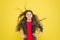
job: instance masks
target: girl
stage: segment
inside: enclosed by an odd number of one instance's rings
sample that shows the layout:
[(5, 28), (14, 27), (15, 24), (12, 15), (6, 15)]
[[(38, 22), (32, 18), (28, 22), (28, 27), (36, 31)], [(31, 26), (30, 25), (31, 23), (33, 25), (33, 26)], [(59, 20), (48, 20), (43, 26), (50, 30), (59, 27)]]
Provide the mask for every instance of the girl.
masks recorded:
[[(23, 13), (19, 15), (18, 19), (19, 21), (19, 17), (20, 19), (23, 15), (23, 17), (19, 22), (16, 27), (16, 29), (19, 35), (23, 38), (25, 39), (23, 40), (36, 40), (36, 37), (40, 35), (38, 34), (41, 34), (43, 32), (43, 28), (40, 23), (36, 15), (34, 14), (33, 13), (31, 10), (24, 10), (26, 11), (22, 12)], [(35, 30), (39, 28), (39, 30), (40, 28), (39, 33), (35, 34)], [(22, 27), (24, 34), (21, 33), (20, 30)]]

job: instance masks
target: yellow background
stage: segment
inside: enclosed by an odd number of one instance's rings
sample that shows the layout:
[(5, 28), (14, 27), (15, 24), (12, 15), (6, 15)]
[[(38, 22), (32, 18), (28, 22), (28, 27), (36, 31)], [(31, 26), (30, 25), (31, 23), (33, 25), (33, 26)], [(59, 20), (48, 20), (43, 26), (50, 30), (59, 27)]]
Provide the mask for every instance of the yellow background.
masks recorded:
[(31, 9), (34, 13), (34, 14), (38, 15), (39, 19), (41, 19), (45, 17), (46, 17), (46, 20), (43, 20), (42, 23), (44, 27), (44, 31), (38, 38), (37, 36), (37, 40), (60, 40), (60, 27), (59, 22), (60, 18), (59, 14), (60, 16), (60, 1), (58, 0), (0, 0), (0, 40), (23, 40), (23, 38), (21, 38), (15, 30), (16, 28), (17, 20), (18, 16), (21, 12), (18, 10), (16, 9), (19, 8), (23, 11), (24, 11), (24, 5), (25, 7), (25, 4), (27, 9)]

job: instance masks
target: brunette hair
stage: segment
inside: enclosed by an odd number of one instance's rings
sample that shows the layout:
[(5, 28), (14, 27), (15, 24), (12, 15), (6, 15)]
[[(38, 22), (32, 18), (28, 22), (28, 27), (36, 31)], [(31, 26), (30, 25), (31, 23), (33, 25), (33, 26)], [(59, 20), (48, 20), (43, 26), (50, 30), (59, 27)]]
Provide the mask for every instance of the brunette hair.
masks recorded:
[[(25, 11), (21, 13), (18, 17), (18, 22), (16, 27), (16, 31), (20, 31), (20, 29), (21, 29), (23, 24), (25, 24), (22, 22), (26, 22), (24, 21), (28, 18), (26, 18), (26, 14), (27, 12), (31, 12), (32, 14), (33, 15), (32, 20), (34, 23), (35, 27), (39, 27), (40, 26), (42, 32), (43, 30), (43, 29), (40, 23), (40, 21), (37, 16), (38, 15), (33, 14), (34, 13), (30, 10), (25, 10)], [(23, 17), (20, 21), (19, 19), (23, 16)]]

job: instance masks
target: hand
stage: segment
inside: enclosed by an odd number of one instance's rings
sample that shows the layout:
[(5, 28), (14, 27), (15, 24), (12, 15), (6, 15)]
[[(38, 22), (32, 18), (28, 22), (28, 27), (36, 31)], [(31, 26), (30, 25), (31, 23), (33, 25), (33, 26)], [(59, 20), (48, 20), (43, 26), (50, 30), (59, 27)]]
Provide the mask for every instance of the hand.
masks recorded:
[(34, 33), (32, 34), (36, 37), (37, 37), (41, 35), (43, 33), (41, 32), (40, 32), (36, 34)]
[(23, 34), (19, 31), (18, 30), (18, 34), (23, 38), (27, 38), (27, 36)]
[(38, 35), (33, 33), (32, 36), (33, 34), (36, 38)]
[(21, 37), (23, 38), (27, 38), (27, 36), (22, 34)]

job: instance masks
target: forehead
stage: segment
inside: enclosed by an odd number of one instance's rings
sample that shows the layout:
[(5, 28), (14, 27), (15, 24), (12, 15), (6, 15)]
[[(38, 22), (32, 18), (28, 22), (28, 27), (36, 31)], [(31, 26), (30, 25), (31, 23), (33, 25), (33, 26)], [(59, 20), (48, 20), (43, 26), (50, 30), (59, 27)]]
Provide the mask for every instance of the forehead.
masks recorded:
[(33, 14), (31, 12), (27, 12), (26, 14)]

